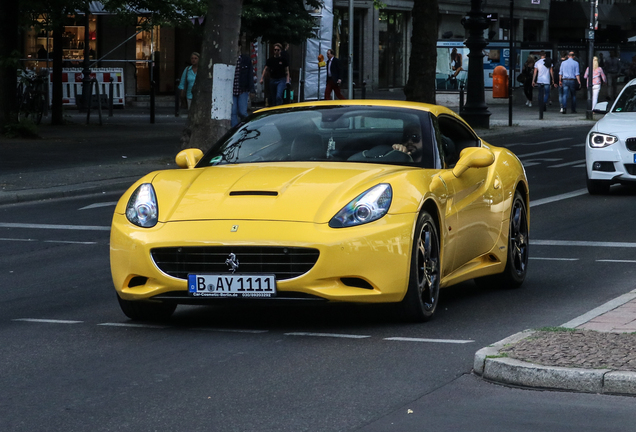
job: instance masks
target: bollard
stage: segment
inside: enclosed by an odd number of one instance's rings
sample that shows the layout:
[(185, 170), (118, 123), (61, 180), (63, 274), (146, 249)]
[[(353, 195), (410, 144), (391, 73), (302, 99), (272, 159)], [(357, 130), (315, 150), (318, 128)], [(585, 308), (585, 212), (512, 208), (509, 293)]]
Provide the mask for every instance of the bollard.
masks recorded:
[(299, 97), (299, 102), (304, 102), (304, 88), (305, 82), (304, 80), (300, 80)]
[(109, 112), (108, 116), (113, 118), (113, 105), (114, 85), (114, 78), (110, 77), (109, 94)]
[(86, 105), (84, 108), (85, 108), (87, 113), (86, 124), (88, 125), (90, 121), (90, 114), (92, 102), (92, 92), (93, 80), (89, 80), (83, 88), (89, 92), (85, 96), (83, 93), (82, 98), (83, 100)]
[(464, 89), (465, 87), (463, 82), (462, 82), (459, 89), (459, 111), (460, 113), (463, 111), (464, 103)]
[(539, 114), (539, 119), (543, 119), (544, 107), (545, 106), (544, 101), (545, 89), (544, 85), (540, 84), (539, 85), (538, 98)]
[(155, 123), (155, 85), (156, 85), (155, 81), (151, 81), (150, 86), (151, 84), (150, 103), (150, 123), (153, 124)]
[(366, 88), (367, 82), (363, 80), (362, 86), (362, 90), (361, 99), (366, 99)]

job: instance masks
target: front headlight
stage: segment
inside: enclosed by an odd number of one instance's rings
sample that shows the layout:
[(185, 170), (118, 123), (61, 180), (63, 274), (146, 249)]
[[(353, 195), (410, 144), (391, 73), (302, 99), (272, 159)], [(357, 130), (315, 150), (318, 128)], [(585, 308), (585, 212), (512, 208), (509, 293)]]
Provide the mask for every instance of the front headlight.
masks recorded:
[(392, 199), (392, 187), (388, 184), (379, 184), (361, 194), (349, 203), (330, 220), (329, 225), (332, 228), (338, 228), (355, 226), (371, 222), (381, 218), (388, 212)]
[(158, 207), (155, 192), (153, 186), (149, 183), (144, 183), (137, 188), (129, 199), (126, 209), (126, 215), (128, 220), (135, 225), (148, 228), (155, 226), (158, 220)]
[(618, 138), (612, 135), (596, 132), (590, 133), (589, 143), (590, 147), (595, 148), (601, 148), (606, 147), (615, 143), (618, 142)]

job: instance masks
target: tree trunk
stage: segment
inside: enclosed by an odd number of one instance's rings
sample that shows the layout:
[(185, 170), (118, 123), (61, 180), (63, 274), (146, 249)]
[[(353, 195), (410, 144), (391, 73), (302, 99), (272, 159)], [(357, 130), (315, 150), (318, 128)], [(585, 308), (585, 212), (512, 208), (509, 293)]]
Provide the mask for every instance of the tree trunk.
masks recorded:
[(199, 148), (206, 151), (230, 129), (230, 119), (234, 71), (237, 56), (242, 6), (242, 0), (209, 0), (205, 24), (201, 55), (199, 62), (196, 80), (193, 89), (193, 98), (191, 107), (188, 114), (188, 123), (182, 134), (181, 148)]
[(435, 104), (435, 87), (437, 52), (436, 48), (439, 20), (439, 7), (438, 0), (415, 0), (412, 12), (413, 22), (413, 29), (411, 41), (411, 51), (408, 82), (404, 89), (407, 100)]
[(18, 37), (18, 21), (16, 18), (19, 12), (19, 3), (15, 1), (2, 1), (0, 5), (0, 58), (4, 59), (4, 63), (0, 65), (0, 125), (8, 124), (17, 122), (17, 73), (15, 65), (10, 64), (8, 59), (16, 55), (19, 46)]

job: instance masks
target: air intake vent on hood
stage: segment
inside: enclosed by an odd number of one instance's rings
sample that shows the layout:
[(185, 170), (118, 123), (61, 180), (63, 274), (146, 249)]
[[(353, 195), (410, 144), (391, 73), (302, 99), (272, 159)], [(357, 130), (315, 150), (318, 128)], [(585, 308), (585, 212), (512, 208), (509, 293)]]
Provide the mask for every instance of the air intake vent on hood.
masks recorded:
[(274, 191), (233, 191), (228, 195), (233, 196), (278, 196), (278, 192)]

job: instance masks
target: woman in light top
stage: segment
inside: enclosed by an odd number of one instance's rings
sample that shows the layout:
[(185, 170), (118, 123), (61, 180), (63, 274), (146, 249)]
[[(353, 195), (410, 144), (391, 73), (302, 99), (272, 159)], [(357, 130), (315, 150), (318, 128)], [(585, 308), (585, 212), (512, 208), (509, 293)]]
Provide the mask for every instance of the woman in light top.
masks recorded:
[[(592, 80), (593, 88), (592, 103), (592, 110), (597, 105), (598, 97), (602, 83), (607, 81), (606, 77), (603, 70), (599, 65), (599, 60), (597, 56), (593, 56), (593, 71)], [(584, 77), (586, 80), (588, 79), (589, 67), (585, 71)]]

